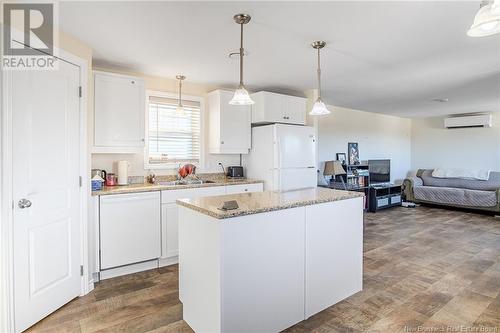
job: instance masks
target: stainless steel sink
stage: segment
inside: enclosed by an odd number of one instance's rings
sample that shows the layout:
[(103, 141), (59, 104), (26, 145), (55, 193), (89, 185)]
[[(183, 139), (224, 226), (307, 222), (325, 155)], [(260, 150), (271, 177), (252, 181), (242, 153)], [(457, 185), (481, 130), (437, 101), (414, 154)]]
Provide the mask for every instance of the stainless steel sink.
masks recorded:
[(195, 185), (208, 184), (215, 183), (215, 181), (207, 180), (200, 180), (194, 179), (192, 180), (180, 180), (164, 182), (158, 182), (157, 184), (161, 185), (162, 186), (172, 186), (191, 185)]

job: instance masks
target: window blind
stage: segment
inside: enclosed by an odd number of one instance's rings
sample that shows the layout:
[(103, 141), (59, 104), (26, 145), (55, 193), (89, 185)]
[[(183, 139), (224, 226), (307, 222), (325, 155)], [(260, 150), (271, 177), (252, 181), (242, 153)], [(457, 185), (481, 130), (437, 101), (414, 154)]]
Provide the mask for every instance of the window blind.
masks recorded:
[(182, 112), (177, 111), (178, 100), (174, 99), (152, 96), (149, 98), (148, 135), (148, 159), (150, 164), (155, 164), (189, 162), (194, 163), (199, 162), (200, 158), (200, 128), (201, 116), (200, 103), (195, 101), (183, 101), (184, 111)]

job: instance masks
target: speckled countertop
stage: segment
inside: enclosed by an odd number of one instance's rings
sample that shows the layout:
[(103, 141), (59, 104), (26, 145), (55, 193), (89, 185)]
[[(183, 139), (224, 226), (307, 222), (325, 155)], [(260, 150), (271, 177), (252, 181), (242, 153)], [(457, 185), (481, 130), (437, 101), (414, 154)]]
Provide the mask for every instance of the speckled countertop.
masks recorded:
[(218, 179), (214, 179), (212, 183), (195, 184), (175, 185), (162, 185), (158, 183), (154, 184), (144, 183), (119, 186), (113, 186), (103, 187), (103, 189), (98, 191), (92, 191), (92, 196), (99, 195), (105, 195), (118, 194), (129, 193), (146, 192), (168, 190), (175, 190), (192, 188), (213, 187), (217, 186), (236, 185), (250, 184), (259, 183), (263, 182), (259, 180), (249, 179), (228, 179), (220, 178)]
[[(184, 206), (218, 219), (222, 219), (240, 216), (298, 207), (328, 202), (350, 199), (364, 196), (365, 193), (339, 190), (318, 187), (314, 188), (282, 192), (273, 192), (269, 191), (219, 196), (177, 200), (177, 204)], [(220, 209), (224, 201), (236, 200), (239, 206), (237, 210), (224, 211)]]

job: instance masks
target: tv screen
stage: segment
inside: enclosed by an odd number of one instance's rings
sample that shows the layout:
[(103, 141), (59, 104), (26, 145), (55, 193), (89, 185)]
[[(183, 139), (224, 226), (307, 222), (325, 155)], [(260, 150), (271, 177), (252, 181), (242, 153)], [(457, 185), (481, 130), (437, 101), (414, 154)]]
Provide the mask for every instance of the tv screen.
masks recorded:
[(370, 184), (379, 183), (386, 183), (390, 182), (390, 161), (391, 160), (387, 159), (379, 160), (368, 160)]

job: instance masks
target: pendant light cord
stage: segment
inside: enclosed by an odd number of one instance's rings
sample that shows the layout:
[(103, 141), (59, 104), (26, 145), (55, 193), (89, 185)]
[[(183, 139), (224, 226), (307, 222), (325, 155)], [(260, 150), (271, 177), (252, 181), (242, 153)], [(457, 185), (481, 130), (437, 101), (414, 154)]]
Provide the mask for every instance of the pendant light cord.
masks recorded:
[(178, 106), (181, 107), (182, 107), (182, 100), (181, 98), (182, 94), (181, 96), (182, 88), (182, 81), (183, 80), (179, 79), (179, 101)]
[(241, 23), (240, 26), (241, 26), (240, 35), (240, 87), (244, 86), (243, 85), (243, 58), (244, 54), (243, 41), (243, 23)]
[(320, 48), (317, 49), (318, 53), (317, 58), (318, 66), (317, 70), (318, 88), (318, 99), (321, 100), (321, 79), (320, 54)]

